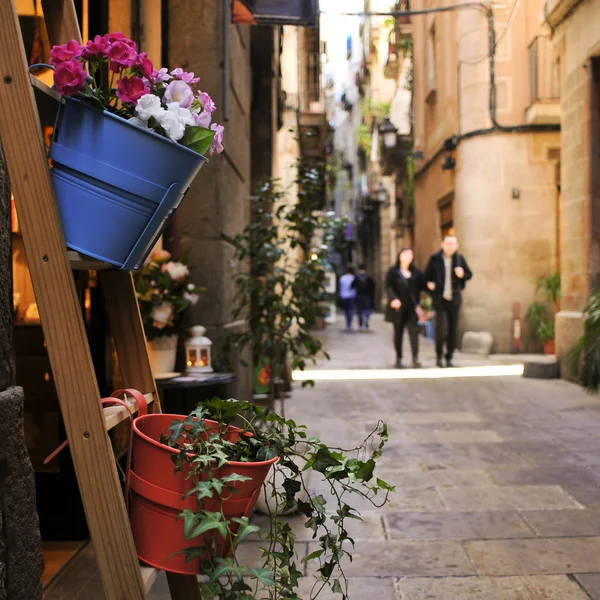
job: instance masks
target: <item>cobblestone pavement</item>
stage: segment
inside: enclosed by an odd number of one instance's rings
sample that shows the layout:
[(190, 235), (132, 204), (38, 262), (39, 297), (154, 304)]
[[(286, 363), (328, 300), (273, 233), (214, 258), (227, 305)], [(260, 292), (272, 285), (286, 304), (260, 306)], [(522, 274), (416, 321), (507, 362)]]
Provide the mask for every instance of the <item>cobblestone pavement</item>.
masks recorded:
[[(352, 533), (357, 541), (353, 562), (347, 565), (351, 600), (565, 600), (600, 599), (600, 401), (587, 395), (577, 386), (560, 380), (535, 380), (516, 377), (421, 379), (377, 381), (318, 381), (314, 389), (295, 389), (286, 406), (288, 415), (311, 426), (312, 431), (328, 443), (348, 446), (362, 439), (381, 417), (390, 425), (390, 444), (380, 461), (380, 477), (396, 485), (398, 491), (383, 510), (363, 509), (364, 523), (357, 523)], [(332, 357), (331, 363), (321, 362), (317, 368), (390, 367), (394, 359), (390, 328), (376, 315), (370, 333), (346, 333), (340, 320), (321, 334)], [(456, 355), (457, 365), (481, 366), (515, 361), (515, 357), (480, 358)], [(433, 347), (423, 343), (422, 356), (425, 367), (434, 365)], [(300, 553), (311, 552), (309, 537), (299, 526)], [(311, 483), (312, 491), (324, 491), (316, 477)], [(168, 598), (158, 586), (152, 599)]]
[[(364, 522), (356, 522), (351, 533), (357, 541), (353, 561), (345, 566), (350, 580), (350, 600), (585, 600), (600, 600), (600, 401), (585, 394), (578, 386), (562, 381), (499, 377), (432, 379), (424, 368), (423, 378), (373, 381), (318, 381), (314, 389), (301, 389), (298, 383), (286, 405), (287, 415), (310, 426), (311, 432), (331, 444), (349, 446), (361, 440), (380, 418), (388, 422), (391, 440), (380, 462), (379, 476), (398, 487), (389, 505), (379, 511), (362, 507)], [(333, 357), (331, 363), (321, 362), (317, 368), (391, 367), (394, 357), (391, 348), (391, 330), (376, 316), (371, 333), (344, 333), (340, 322), (320, 333)], [(478, 366), (515, 361), (515, 357), (477, 358), (457, 355), (456, 364)], [(311, 542), (298, 517), (290, 520), (299, 533), (298, 551), (302, 556), (311, 551)], [(170, 598), (163, 575), (148, 598), (155, 600)], [(433, 366), (433, 350), (425, 344), (421, 355), (426, 366)], [(255, 556), (258, 549), (255, 541), (244, 545), (245, 556)], [(315, 476), (309, 484), (313, 491), (323, 491), (323, 484)], [(324, 592), (324, 600), (335, 597)], [(305, 585), (302, 597), (309, 598)]]

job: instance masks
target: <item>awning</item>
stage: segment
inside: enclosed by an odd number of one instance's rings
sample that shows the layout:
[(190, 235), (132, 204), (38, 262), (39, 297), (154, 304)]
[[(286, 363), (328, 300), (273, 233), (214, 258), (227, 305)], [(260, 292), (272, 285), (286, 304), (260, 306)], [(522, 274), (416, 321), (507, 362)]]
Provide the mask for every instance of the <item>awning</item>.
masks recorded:
[(242, 24), (289, 25), (312, 27), (317, 26), (318, 16), (318, 0), (233, 0), (232, 18), (234, 23)]

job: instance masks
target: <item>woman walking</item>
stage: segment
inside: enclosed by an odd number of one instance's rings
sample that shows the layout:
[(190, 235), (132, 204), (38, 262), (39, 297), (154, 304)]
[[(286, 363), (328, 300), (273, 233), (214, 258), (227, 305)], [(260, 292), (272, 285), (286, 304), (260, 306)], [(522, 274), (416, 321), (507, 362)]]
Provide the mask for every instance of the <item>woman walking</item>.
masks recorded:
[(397, 357), (396, 368), (402, 368), (402, 346), (404, 330), (408, 329), (412, 353), (412, 364), (413, 368), (421, 367), (418, 355), (419, 348), (418, 331), (418, 322), (423, 318), (419, 315), (424, 312), (419, 303), (421, 292), (426, 290), (425, 280), (422, 272), (413, 265), (414, 254), (411, 248), (402, 248), (399, 253), (396, 264), (389, 269), (386, 278), (386, 287), (388, 298), (388, 303), (386, 309), (386, 321), (394, 323), (394, 343)]

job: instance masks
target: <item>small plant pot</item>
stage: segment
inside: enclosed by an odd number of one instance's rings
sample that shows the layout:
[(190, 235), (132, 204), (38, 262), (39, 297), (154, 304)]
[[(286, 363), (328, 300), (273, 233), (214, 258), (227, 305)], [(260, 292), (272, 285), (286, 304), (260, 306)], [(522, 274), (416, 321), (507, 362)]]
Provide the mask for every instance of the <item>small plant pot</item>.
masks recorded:
[(555, 353), (555, 340), (549, 340), (549, 341), (543, 343), (543, 351), (545, 355), (554, 355)]
[[(219, 499), (204, 499), (200, 505), (194, 494), (184, 500), (183, 496), (194, 487), (196, 481), (185, 467), (182, 471), (175, 473), (172, 457), (179, 451), (160, 442), (160, 437), (174, 420), (185, 420), (186, 416), (169, 414), (150, 414), (135, 419), (133, 423), (133, 464), (130, 483), (131, 499), (130, 515), (132, 531), (139, 559), (148, 564), (159, 569), (181, 574), (199, 574), (199, 558), (187, 561), (183, 549), (213, 542), (216, 553), (226, 557), (232, 553), (231, 543), (212, 531), (190, 540), (185, 540), (183, 520), (176, 519), (183, 510), (222, 512), (226, 518), (249, 516), (254, 508), (261, 488), (276, 458), (262, 462), (230, 462), (212, 471), (218, 479), (235, 473), (251, 479), (235, 483), (236, 492)], [(239, 438), (239, 429), (230, 427), (227, 440), (235, 443)], [(215, 421), (205, 421), (211, 425), (218, 426)]]
[(52, 180), (67, 246), (76, 251), (127, 270), (137, 269), (143, 262), (184, 197), (191, 183), (207, 159), (197, 153), (154, 132), (135, 125), (116, 115), (93, 107), (74, 98), (63, 98), (58, 114), (49, 153), (52, 164)]
[(147, 341), (148, 354), (152, 372), (155, 377), (161, 374), (172, 373), (175, 369), (178, 335), (166, 336), (158, 337), (151, 341)]

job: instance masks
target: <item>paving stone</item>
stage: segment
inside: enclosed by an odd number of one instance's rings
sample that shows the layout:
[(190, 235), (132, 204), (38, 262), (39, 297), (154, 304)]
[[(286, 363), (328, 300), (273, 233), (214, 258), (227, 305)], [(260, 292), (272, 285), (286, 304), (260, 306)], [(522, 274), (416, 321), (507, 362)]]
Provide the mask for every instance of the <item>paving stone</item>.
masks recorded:
[(401, 600), (587, 600), (587, 596), (576, 583), (565, 576), (550, 575), (550, 576), (516, 577), (488, 578), (484, 577), (442, 578), (405, 578), (398, 580), (397, 587)]
[(410, 424), (414, 424), (433, 423), (437, 424), (450, 423), (474, 423), (481, 422), (481, 418), (477, 414), (470, 412), (412, 412), (408, 413), (402, 413), (394, 417), (399, 421)]
[(493, 471), (487, 472), (481, 469), (462, 470), (456, 469), (448, 470), (434, 470), (429, 472), (432, 482), (437, 486), (472, 486), (493, 485), (492, 475)]
[(595, 574), (581, 574), (575, 575), (575, 579), (577, 580), (587, 593), (592, 600), (600, 600), (600, 572)]
[(556, 510), (534, 511), (523, 511), (522, 516), (540, 537), (553, 537), (600, 536), (600, 509), (586, 509), (584, 510)]
[(600, 537), (590, 537), (588, 538), (558, 538), (481, 541), (464, 542), (473, 563), (480, 574), (492, 576), (540, 574), (600, 572)]
[[(389, 540), (384, 542), (370, 541), (364, 541), (357, 545), (353, 553), (353, 561), (345, 564), (344, 571), (348, 577), (391, 577), (414, 576), (451, 576), (474, 575), (475, 571), (463, 547), (459, 542), (451, 541), (430, 541), (424, 542)], [(309, 545), (309, 552), (315, 550), (317, 546)], [(315, 569), (314, 565), (308, 569)]]
[(499, 436), (497, 432), (489, 430), (481, 430), (477, 431), (469, 430), (452, 430), (450, 431), (442, 430), (427, 432), (415, 432), (405, 433), (398, 436), (398, 441), (410, 443), (423, 443), (434, 442), (446, 444), (473, 443), (487, 443), (502, 442), (503, 438)]
[(600, 485), (596, 486), (563, 486), (563, 490), (586, 508), (600, 508)]
[(446, 506), (443, 502), (436, 488), (404, 488), (396, 488), (396, 492), (390, 495), (390, 501), (385, 507), (384, 511), (432, 511), (445, 510)]
[(386, 513), (384, 517), (385, 529), (391, 539), (438, 540), (447, 539), (464, 540), (517, 538), (525, 538), (534, 536), (532, 531), (523, 520), (517, 511), (458, 512), (446, 511), (445, 512), (395, 513)]
[[(375, 577), (350, 577), (348, 580), (348, 597), (354, 599), (360, 599), (375, 598), (378, 600), (395, 600), (395, 583), (392, 577), (381, 578)], [(300, 598), (311, 598), (310, 594), (314, 584), (314, 579), (310, 577), (301, 578), (298, 590), (298, 594)], [(330, 588), (325, 588), (318, 596), (319, 600), (341, 600), (342, 596), (333, 593)]]
[(591, 485), (600, 485), (600, 474), (589, 468), (573, 468), (567, 469), (560, 467), (552, 467), (536, 468), (533, 467), (525, 469), (493, 469), (489, 473), (494, 482), (501, 485), (553, 485), (568, 486)]
[(563, 508), (568, 509), (582, 509), (581, 505), (568, 495), (558, 486), (484, 486), (480, 487), (457, 487), (453, 488), (443, 487), (437, 488), (449, 510), (466, 511), (504, 510), (509, 509), (530, 510)]

